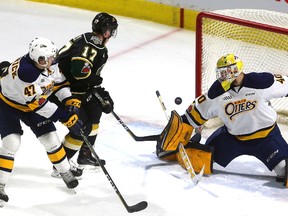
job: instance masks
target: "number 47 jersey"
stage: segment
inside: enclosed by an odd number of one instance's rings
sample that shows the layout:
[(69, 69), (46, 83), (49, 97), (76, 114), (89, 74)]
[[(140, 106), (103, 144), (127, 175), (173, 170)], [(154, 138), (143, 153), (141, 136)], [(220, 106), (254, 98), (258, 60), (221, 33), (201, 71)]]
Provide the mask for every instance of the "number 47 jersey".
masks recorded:
[(42, 116), (49, 118), (55, 113), (58, 108), (55, 104), (50, 102), (47, 98), (54, 92), (57, 98), (61, 101), (66, 98), (71, 96), (70, 88), (68, 83), (65, 78), (60, 72), (57, 64), (53, 65), (46, 69), (41, 69), (37, 68), (27, 54), (11, 63), (8, 69), (2, 74), (1, 83), (1, 89), (0, 98), (8, 105), (24, 112), (35, 112)]

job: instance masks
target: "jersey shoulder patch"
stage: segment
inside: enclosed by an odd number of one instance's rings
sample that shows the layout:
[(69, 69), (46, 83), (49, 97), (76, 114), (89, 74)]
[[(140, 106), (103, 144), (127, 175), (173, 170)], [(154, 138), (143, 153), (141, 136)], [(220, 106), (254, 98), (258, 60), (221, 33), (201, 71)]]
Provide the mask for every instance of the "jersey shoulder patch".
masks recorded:
[(84, 32), (83, 37), (86, 43), (98, 48), (99, 49), (104, 49), (105, 47), (106, 46), (102, 45), (102, 40), (96, 35), (91, 32), (87, 33), (85, 33)]
[(18, 70), (18, 75), (19, 79), (25, 82), (31, 83), (35, 81), (39, 77), (40, 73), (44, 70), (39, 69), (36, 67), (28, 56), (29, 55), (25, 55), (25, 56), (21, 58), (20, 63)]
[(250, 88), (259, 89), (264, 89), (269, 88), (272, 84), (273, 86), (274, 80), (274, 75), (270, 73), (266, 72), (257, 73), (255, 72), (250, 72), (252, 73), (245, 74), (243, 82), (243, 86)]

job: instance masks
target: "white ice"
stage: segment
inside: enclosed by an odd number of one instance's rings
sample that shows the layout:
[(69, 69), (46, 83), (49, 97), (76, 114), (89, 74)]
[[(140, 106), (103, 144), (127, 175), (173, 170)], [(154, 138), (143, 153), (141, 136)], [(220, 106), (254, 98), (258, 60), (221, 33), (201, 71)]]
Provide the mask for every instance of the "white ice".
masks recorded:
[[(135, 213), (127, 212), (101, 169), (85, 171), (78, 187), (74, 190), (67, 189), (61, 179), (56, 179), (50, 176), (52, 167), (43, 148), (28, 128), (23, 125), (24, 133), (21, 146), (16, 156), (15, 167), (10, 180), (6, 187), (6, 191), (10, 199), (6, 206), (0, 209), (0, 216), (94, 216), (122, 216), (131, 214), (145, 216), (223, 215), (244, 216), (287, 214), (288, 190), (280, 183), (275, 182), (275, 173), (271, 172), (256, 159), (248, 156), (241, 156), (224, 169), (214, 163), (214, 175), (204, 176), (199, 184), (194, 188), (187, 172), (179, 165), (158, 160), (155, 154), (156, 142), (135, 142), (112, 115), (104, 115), (102, 119), (95, 149), (98, 155), (106, 160), (106, 168), (129, 206), (147, 200), (148, 206), (145, 210)], [(104, 85), (114, 99), (115, 111), (136, 135), (142, 136), (160, 133), (167, 122), (154, 91), (159, 90), (168, 111), (176, 109), (181, 115), (194, 99), (195, 37), (194, 32), (125, 17), (117, 16), (119, 27), (117, 38), (109, 40), (108, 46), (110, 57), (103, 71)], [(37, 36), (47, 37), (55, 42), (59, 48), (72, 37), (91, 30), (91, 21), (97, 12), (87, 11), (51, 5), (33, 3), (20, 0), (0, 0), (0, 7), (0, 61), (7, 60), (12, 61), (26, 53), (30, 41)], [(57, 123), (59, 137), (62, 139), (67, 130), (63, 125)], [(179, 95), (183, 100), (182, 105), (175, 105), (174, 100)]]

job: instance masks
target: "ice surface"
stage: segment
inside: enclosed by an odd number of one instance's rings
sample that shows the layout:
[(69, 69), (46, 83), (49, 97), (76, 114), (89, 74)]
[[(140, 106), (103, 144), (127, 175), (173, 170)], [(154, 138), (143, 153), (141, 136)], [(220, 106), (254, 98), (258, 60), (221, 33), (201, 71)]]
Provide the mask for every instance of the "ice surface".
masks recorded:
[[(149, 206), (143, 211), (131, 214), (145, 216), (224, 215), (245, 216), (286, 214), (288, 190), (275, 181), (274, 175), (256, 159), (248, 156), (237, 157), (225, 170), (214, 163), (215, 174), (208, 176), (204, 176), (197, 186), (193, 187), (188, 173), (179, 165), (158, 160), (155, 154), (155, 142), (135, 142), (112, 115), (103, 115), (100, 127), (100, 132), (96, 145), (96, 153), (107, 161), (106, 168), (129, 206), (145, 200)], [(142, 136), (160, 133), (167, 121), (155, 93), (159, 89), (168, 111), (175, 109), (182, 114), (194, 98), (195, 38), (194, 32), (178, 29), (163, 25), (117, 16), (119, 27), (117, 38), (109, 40), (108, 46), (110, 58), (103, 70), (104, 85), (114, 99), (115, 111), (135, 134)], [(23, 125), (25, 132), (22, 138), (22, 144), (15, 159), (15, 168), (6, 189), (10, 199), (6, 206), (0, 209), (0, 216), (94, 216), (119, 216), (130, 215), (125, 209), (101, 169), (95, 170), (86, 170), (76, 190), (67, 189), (62, 180), (51, 177), (52, 167), (43, 148), (28, 128)], [(11, 61), (28, 52), (28, 43), (37, 36), (50, 37), (60, 48), (72, 37), (91, 30), (91, 22), (96, 12), (75, 9), (57, 6), (27, 2), (22, 0), (0, 0), (0, 7), (0, 52), (0, 61), (5, 60)], [(59, 137), (62, 139), (67, 130), (63, 125), (57, 123)], [(174, 105), (174, 99), (179, 96), (183, 101), (181, 105)]]

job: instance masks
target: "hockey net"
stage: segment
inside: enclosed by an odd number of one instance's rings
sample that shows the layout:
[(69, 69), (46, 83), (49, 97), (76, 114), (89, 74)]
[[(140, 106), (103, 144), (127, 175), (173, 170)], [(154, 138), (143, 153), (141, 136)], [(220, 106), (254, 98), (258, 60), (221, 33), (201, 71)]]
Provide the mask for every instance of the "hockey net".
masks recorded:
[[(234, 9), (232, 10), (222, 10), (210, 12), (202, 12), (197, 16), (196, 32), (196, 97), (207, 91), (216, 78), (215, 69), (217, 60), (222, 56), (228, 54), (234, 54), (244, 61), (244, 72), (270, 72), (274, 74), (288, 75), (288, 14), (273, 11), (244, 9)], [(272, 105), (278, 113), (278, 122), (283, 123), (288, 123), (288, 98), (281, 98), (270, 101)], [(221, 125), (223, 123), (218, 119), (208, 120), (205, 126), (209, 128)]]

